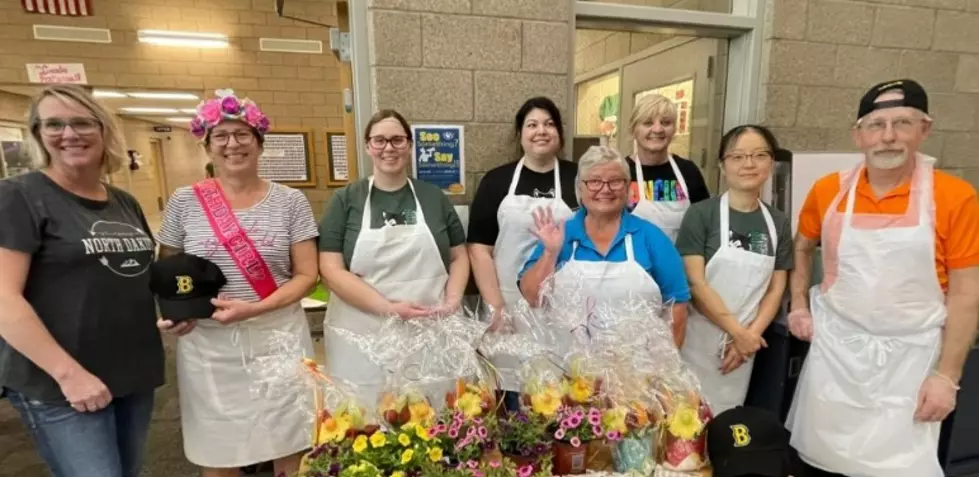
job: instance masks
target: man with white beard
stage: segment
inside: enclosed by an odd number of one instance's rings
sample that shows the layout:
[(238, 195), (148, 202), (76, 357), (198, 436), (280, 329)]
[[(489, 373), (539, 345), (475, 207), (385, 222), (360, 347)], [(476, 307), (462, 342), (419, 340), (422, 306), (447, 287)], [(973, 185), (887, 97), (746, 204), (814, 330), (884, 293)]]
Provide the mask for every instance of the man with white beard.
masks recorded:
[[(786, 426), (792, 433), (791, 443), (809, 469), (805, 476), (894, 477), (942, 477), (937, 451), (941, 423), (955, 407), (958, 385), (966, 358), (974, 341), (979, 313), (979, 204), (974, 187), (959, 178), (935, 169), (935, 159), (917, 152), (932, 128), (927, 95), (919, 84), (907, 79), (884, 82), (871, 88), (862, 98), (852, 135), (866, 159), (854, 169), (828, 175), (815, 183), (802, 209), (795, 244), (795, 268), (791, 276), (790, 330), (796, 337), (812, 342)], [(810, 290), (812, 255), (817, 244), (822, 244), (824, 281)]]

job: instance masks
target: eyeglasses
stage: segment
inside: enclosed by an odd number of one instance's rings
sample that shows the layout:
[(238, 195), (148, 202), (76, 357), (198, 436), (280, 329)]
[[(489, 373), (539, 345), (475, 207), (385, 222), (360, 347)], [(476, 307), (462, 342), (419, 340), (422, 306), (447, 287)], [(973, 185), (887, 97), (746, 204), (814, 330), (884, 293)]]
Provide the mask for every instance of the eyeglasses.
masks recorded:
[(102, 127), (102, 123), (95, 118), (76, 117), (68, 119), (52, 118), (42, 120), (40, 124), (40, 132), (46, 136), (53, 137), (62, 135), (66, 127), (70, 127), (77, 135), (90, 135), (98, 133)]
[(229, 143), (232, 136), (238, 144), (244, 146), (252, 144), (255, 139), (255, 135), (250, 131), (240, 130), (234, 132), (231, 134), (221, 132), (211, 135), (210, 140), (211, 144), (218, 146), (227, 146)]
[(749, 157), (755, 162), (766, 162), (773, 159), (772, 153), (769, 151), (757, 151), (752, 153), (732, 153), (724, 155), (724, 159), (733, 163), (740, 164), (745, 162)]
[(628, 181), (625, 179), (615, 179), (609, 180), (591, 179), (582, 181), (590, 192), (596, 192), (601, 191), (604, 186), (608, 185), (608, 188), (612, 191), (619, 191), (625, 188)]
[(900, 117), (889, 121), (883, 118), (874, 119), (865, 123), (859, 122), (857, 127), (863, 130), (874, 134), (878, 134), (886, 131), (889, 123), (894, 132), (905, 134), (913, 132), (920, 120), (907, 117)]
[(388, 138), (381, 136), (371, 136), (368, 141), (371, 147), (378, 149), (384, 149), (389, 143), (395, 149), (403, 149), (407, 147), (410, 142), (408, 136), (395, 136)]

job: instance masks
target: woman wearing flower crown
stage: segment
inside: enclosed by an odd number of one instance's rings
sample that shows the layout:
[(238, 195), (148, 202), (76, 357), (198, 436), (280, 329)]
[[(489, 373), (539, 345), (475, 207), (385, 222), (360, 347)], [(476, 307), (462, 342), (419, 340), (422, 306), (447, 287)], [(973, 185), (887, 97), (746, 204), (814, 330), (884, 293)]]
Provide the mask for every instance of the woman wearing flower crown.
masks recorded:
[(270, 395), (254, 395), (252, 370), (256, 357), (270, 355), (270, 336), (282, 332), (300, 337), (307, 357), (314, 356), (307, 321), (299, 302), (317, 281), (316, 247), (317, 225), (303, 192), (259, 178), (258, 163), (270, 122), (253, 101), (237, 98), (231, 90), (219, 90), (216, 98), (200, 103), (190, 131), (202, 142), (215, 167), (218, 177), (176, 190), (167, 205), (159, 237), (162, 256), (183, 252), (208, 259), (218, 265), (228, 281), (214, 301), (214, 315), (175, 324), (163, 319), (157, 325), (178, 337), (177, 372), (185, 453), (191, 462), (202, 467), (204, 477), (238, 476), (238, 467), (274, 460), (276, 474), (293, 475), (299, 468), (300, 453), (311, 445), (306, 415), (295, 403), (299, 393), (280, 389)]

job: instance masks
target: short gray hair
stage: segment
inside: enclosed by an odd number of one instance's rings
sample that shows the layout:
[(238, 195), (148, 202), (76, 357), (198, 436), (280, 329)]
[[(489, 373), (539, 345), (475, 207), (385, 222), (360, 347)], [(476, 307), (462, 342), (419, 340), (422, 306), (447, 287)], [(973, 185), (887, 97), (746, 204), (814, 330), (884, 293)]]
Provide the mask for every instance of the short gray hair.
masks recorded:
[(596, 166), (604, 165), (610, 163), (615, 163), (619, 164), (623, 172), (628, 178), (630, 175), (630, 169), (628, 164), (619, 152), (612, 147), (604, 146), (591, 146), (580, 158), (578, 164), (578, 181), (582, 180), (586, 173)]

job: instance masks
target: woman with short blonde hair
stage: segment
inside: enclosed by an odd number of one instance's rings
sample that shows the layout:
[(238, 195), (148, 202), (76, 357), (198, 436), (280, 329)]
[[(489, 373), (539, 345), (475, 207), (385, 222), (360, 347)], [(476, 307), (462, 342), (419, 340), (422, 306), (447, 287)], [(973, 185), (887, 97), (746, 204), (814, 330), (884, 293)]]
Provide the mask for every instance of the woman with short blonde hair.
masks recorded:
[(637, 102), (630, 120), (630, 129), (635, 142), (635, 158), (625, 158), (632, 171), (629, 199), (629, 203), (632, 213), (656, 225), (675, 241), (684, 214), (691, 204), (709, 198), (710, 194), (699, 168), (692, 162), (669, 152), (669, 147), (677, 131), (678, 111), (676, 106), (669, 98), (653, 93), (641, 97)]
[(5, 392), (30, 431), (38, 451), (52, 472), (59, 477), (137, 477), (154, 402), (154, 390), (164, 382), (164, 360), (161, 339), (154, 325), (156, 311), (149, 285), (149, 268), (154, 258), (155, 242), (137, 201), (130, 194), (102, 182), (101, 177), (119, 169), (126, 161), (124, 141), (111, 113), (78, 86), (59, 85), (47, 87), (30, 102), (27, 147), (40, 169), (0, 182), (0, 274), (0, 394)]

